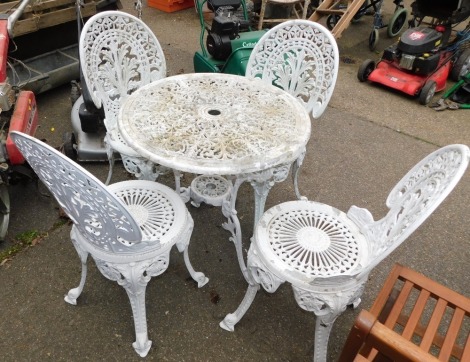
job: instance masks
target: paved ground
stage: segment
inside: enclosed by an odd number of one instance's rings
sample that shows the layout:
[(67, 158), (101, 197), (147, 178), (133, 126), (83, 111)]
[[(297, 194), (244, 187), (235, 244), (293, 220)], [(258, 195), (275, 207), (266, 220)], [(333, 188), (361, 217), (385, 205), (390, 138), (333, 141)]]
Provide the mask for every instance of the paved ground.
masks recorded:
[[(80, 272), (79, 260), (69, 240), (70, 225), (60, 225), (55, 202), (43, 195), (45, 188), (27, 184), (12, 187), (12, 212), (9, 238), (1, 248), (7, 248), (18, 233), (35, 230), (48, 233), (37, 245), (26, 250), (0, 268), (0, 359), (6, 361), (99, 361), (140, 361), (130, 344), (134, 341), (131, 310), (124, 290), (101, 276), (91, 261), (87, 285), (76, 307), (63, 302), (65, 292), (78, 283)], [(378, 58), (380, 54), (372, 53), (367, 49), (367, 37), (372, 25), (372, 17), (365, 17), (345, 31), (339, 43), (342, 60), (338, 82), (329, 107), (322, 118), (315, 122), (300, 180), (301, 191), (311, 199), (327, 203), (345, 211), (353, 204), (368, 208), (378, 219), (386, 213), (385, 199), (392, 186), (421, 158), (441, 146), (452, 143), (470, 144), (470, 116), (465, 110), (437, 112), (422, 106), (414, 99), (356, 80), (357, 67), (366, 58)], [(154, 343), (146, 360), (177, 361), (307, 361), (311, 359), (315, 317), (296, 306), (290, 287), (285, 285), (274, 295), (260, 292), (252, 307), (233, 334), (220, 329), (218, 324), (225, 314), (234, 310), (243, 297), (246, 285), (239, 270), (233, 245), (228, 240), (228, 233), (220, 227), (223, 219), (218, 208), (204, 207), (196, 209), (189, 206), (195, 225), (190, 250), (193, 265), (207, 274), (211, 282), (198, 290), (188, 276), (181, 256), (174, 252), (168, 272), (150, 282), (147, 291), (147, 310), (149, 334)], [(470, 280), (468, 269), (470, 257), (468, 220), (470, 185), (469, 172), (435, 213), (408, 240), (373, 271), (365, 291), (361, 308), (369, 307), (394, 262), (398, 262), (411, 267), (463, 294), (470, 295)], [(193, 72), (192, 55), (198, 48), (199, 25), (194, 9), (168, 14), (144, 6), (144, 19), (160, 39), (167, 59), (169, 74)], [(70, 129), (69, 86), (38, 96), (41, 124), (38, 135), (54, 145), (60, 145), (63, 132)], [(334, 325), (328, 348), (329, 361), (335, 361), (358, 310), (347, 310)], [(251, 188), (244, 186), (239, 193), (239, 213), (246, 236), (251, 234), (253, 213)], [(286, 182), (275, 186), (269, 196), (267, 207), (295, 198), (291, 185)], [(87, 164), (87, 168), (104, 180), (107, 169), (106, 164)], [(383, 31), (379, 49), (392, 42)], [(125, 10), (133, 12), (131, 0), (124, 0)], [(113, 180), (127, 178), (121, 168)], [(171, 179), (162, 178), (162, 182), (171, 184)]]

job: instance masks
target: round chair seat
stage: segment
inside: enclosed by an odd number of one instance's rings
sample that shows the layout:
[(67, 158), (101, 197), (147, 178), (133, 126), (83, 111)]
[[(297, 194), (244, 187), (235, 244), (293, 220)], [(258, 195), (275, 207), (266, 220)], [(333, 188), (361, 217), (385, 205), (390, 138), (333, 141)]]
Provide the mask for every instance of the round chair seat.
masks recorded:
[(194, 178), (191, 183), (190, 190), (191, 203), (197, 207), (203, 202), (213, 206), (221, 206), (224, 200), (228, 198), (232, 189), (232, 184), (228, 180), (223, 177), (214, 175), (202, 175)]
[(254, 237), (255, 243), (260, 252), (258, 254), (266, 265), (282, 278), (294, 283), (303, 281), (307, 283), (317, 277), (323, 278), (344, 275), (351, 275), (367, 256), (367, 247), (365, 238), (356, 225), (348, 218), (346, 214), (330, 206), (310, 201), (301, 200), (283, 203), (272, 208), (265, 212), (257, 225)]
[(185, 205), (179, 195), (172, 189), (164, 185), (152, 181), (136, 180), (115, 183), (108, 186), (109, 190), (119, 198), (125, 205), (140, 227), (142, 234), (142, 242), (133, 245), (123, 240), (119, 240), (124, 246), (118, 252), (126, 253), (129, 250), (124, 245), (131, 246), (133, 253), (137, 250), (146, 252), (163, 248), (174, 245), (178, 238), (186, 229), (189, 222), (187, 210)]

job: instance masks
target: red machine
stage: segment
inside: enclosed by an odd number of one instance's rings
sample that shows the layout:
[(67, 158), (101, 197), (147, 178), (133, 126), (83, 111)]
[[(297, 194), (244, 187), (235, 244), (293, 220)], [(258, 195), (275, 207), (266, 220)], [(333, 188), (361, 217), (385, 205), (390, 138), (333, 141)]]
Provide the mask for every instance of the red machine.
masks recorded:
[(92, 0), (84, 2), (79, 0), (54, 0), (39, 2), (31, 0), (1, 0), (0, 5), (0, 156), (0, 241), (4, 239), (8, 228), (10, 205), (8, 186), (21, 179), (36, 177), (8, 135), (14, 130), (34, 135), (38, 125), (38, 113), (35, 96), (41, 93), (70, 82), (79, 78), (78, 42), (77, 23), (83, 21), (100, 11), (116, 9), (122, 7), (119, 0)]
[(25, 160), (9, 136), (11, 131), (20, 131), (34, 136), (38, 123), (38, 115), (35, 96), (33, 92), (29, 91), (16, 91), (9, 81), (7, 74), (7, 65), (9, 41), (8, 24), (8, 18), (4, 18), (0, 20), (0, 120), (1, 124), (0, 141), (1, 146), (0, 149), (0, 240), (3, 240), (6, 234), (9, 222), (10, 202), (9, 195), (7, 187), (9, 183), (11, 175), (17, 166), (23, 164)]
[[(456, 81), (467, 72), (470, 65), (470, 34), (470, 24), (466, 25), (465, 30), (455, 32), (454, 27), (466, 20), (470, 15), (470, 0), (419, 0), (412, 3), (412, 12), (413, 18), (409, 24), (413, 26), (403, 33), (398, 43), (391, 46), (385, 50), (380, 60), (376, 63), (369, 59), (363, 62), (358, 71), (357, 77), (361, 81), (368, 80), (419, 98), (419, 102), (424, 105), (428, 104), (436, 92), (443, 90), (449, 77)], [(431, 22), (424, 23), (426, 17), (431, 18)]]

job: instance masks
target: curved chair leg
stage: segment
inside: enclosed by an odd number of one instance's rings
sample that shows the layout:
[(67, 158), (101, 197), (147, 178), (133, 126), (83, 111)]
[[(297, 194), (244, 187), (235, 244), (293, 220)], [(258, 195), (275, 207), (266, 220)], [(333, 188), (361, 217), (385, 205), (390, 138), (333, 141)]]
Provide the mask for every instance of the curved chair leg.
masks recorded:
[(234, 313), (227, 314), (223, 321), (220, 322), (219, 325), (222, 328), (228, 331), (234, 331), (234, 327), (240, 320), (245, 314), (251, 305), (260, 287), (259, 284), (254, 283), (249, 285), (244, 297), (241, 303), (237, 309)]
[(108, 262), (95, 258), (96, 265), (102, 274), (109, 279), (115, 281), (125, 289), (128, 295), (132, 309), (135, 328), (136, 341), (132, 344), (136, 352), (143, 358), (147, 355), (152, 343), (148, 338), (145, 302), (145, 297), (146, 287), (152, 276), (156, 276), (161, 274), (167, 269), (169, 262), (169, 253), (160, 255), (152, 259), (139, 262), (127, 263), (124, 264)]
[(183, 252), (185, 264), (193, 280), (195, 280), (198, 284), (198, 288), (200, 288), (207, 284), (209, 280), (210, 279), (206, 277), (204, 273), (195, 271), (190, 262), (188, 252), (188, 248), (186, 247)]
[(145, 297), (146, 287), (151, 276), (146, 277), (143, 270), (136, 273), (131, 272), (127, 275), (123, 275), (125, 279), (118, 280), (118, 283), (124, 287), (128, 295), (132, 309), (135, 328), (136, 340), (132, 345), (137, 353), (142, 357), (146, 357), (153, 342), (148, 339), (146, 314)]
[(108, 156), (109, 165), (109, 169), (107, 177), (105, 183), (105, 185), (109, 185), (110, 182), (112, 177), (114, 167), (115, 159), (114, 152), (111, 148), (111, 150), (107, 150)]
[(207, 284), (209, 280), (202, 272), (196, 272), (192, 266), (189, 257), (188, 252), (188, 248), (190, 239), (194, 225), (193, 220), (188, 211), (188, 223), (189, 227), (186, 231), (185, 237), (181, 237), (182, 241), (177, 243), (176, 245), (179, 251), (183, 253), (184, 261), (187, 268), (193, 280), (194, 280), (198, 283), (198, 287), (200, 288)]
[(87, 260), (89, 253), (82, 249), (78, 243), (72, 237), (72, 241), (80, 258), (82, 266), (81, 279), (78, 287), (69, 290), (68, 294), (64, 298), (65, 301), (70, 304), (75, 305), (77, 304), (76, 299), (79, 297), (83, 290), (86, 279), (87, 273)]
[[(333, 325), (338, 316), (345, 311), (348, 305), (359, 303), (364, 287), (366, 280), (364, 278), (355, 285), (348, 288), (343, 288), (341, 293), (336, 293), (331, 290), (327, 292), (314, 292), (302, 289), (292, 285), (296, 302), (303, 309), (310, 312), (313, 312), (316, 316), (315, 338), (314, 345), (314, 362), (325, 362), (327, 359), (327, 350), (330, 333)], [(342, 290), (337, 285), (337, 290)]]
[(327, 352), (328, 342), (331, 330), (333, 326), (334, 322), (340, 313), (331, 313), (325, 316), (317, 316), (316, 321), (315, 331), (314, 348), (314, 362), (327, 362)]

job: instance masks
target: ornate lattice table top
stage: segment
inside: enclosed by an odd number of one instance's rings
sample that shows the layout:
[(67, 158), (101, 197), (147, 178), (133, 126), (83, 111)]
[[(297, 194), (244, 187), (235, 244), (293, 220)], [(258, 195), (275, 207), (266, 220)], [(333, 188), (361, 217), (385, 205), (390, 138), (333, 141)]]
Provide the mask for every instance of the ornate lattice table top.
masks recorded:
[(284, 276), (295, 276), (296, 280), (310, 281), (317, 277), (345, 276), (355, 274), (368, 255), (368, 251), (366, 239), (355, 224), (342, 212), (330, 206), (310, 201), (294, 201), (281, 204), (272, 208), (265, 212), (258, 225), (255, 235), (256, 244), (261, 250), (261, 255)]
[(292, 162), (303, 152), (310, 135), (311, 124), (308, 114), (296, 99), (282, 90), (257, 80), (233, 75), (211, 73), (211, 74), (198, 73), (174, 76), (157, 81), (141, 88), (130, 96), (123, 105), (119, 117), (119, 126), (125, 140), (142, 155), (156, 163), (186, 172), (201, 174), (210, 174), (233, 175), (264, 170), (277, 165)]

